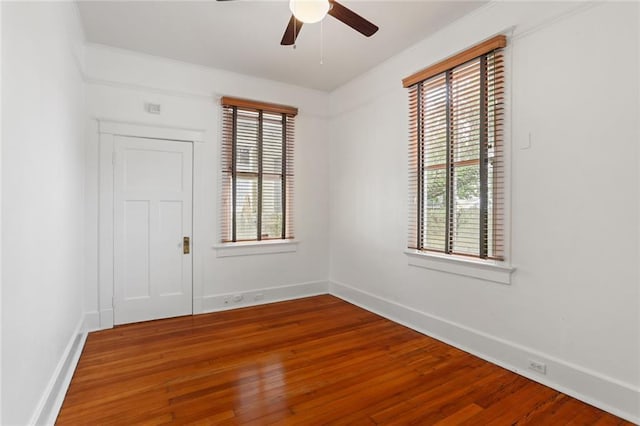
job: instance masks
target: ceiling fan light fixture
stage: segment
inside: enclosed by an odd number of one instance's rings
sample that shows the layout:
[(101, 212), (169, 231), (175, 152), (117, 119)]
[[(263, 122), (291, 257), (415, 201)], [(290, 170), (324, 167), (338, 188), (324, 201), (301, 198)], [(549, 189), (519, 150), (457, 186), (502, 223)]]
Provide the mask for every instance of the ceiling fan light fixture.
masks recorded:
[(307, 24), (319, 22), (326, 16), (330, 8), (330, 4), (328, 0), (290, 0), (289, 7), (294, 16), (300, 21)]

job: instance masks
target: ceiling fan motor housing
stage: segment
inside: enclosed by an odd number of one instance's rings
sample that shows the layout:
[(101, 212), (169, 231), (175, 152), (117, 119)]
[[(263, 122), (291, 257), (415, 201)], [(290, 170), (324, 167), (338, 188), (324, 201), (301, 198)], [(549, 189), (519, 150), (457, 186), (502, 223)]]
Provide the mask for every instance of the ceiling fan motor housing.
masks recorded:
[(328, 0), (290, 0), (289, 7), (294, 16), (300, 21), (304, 23), (315, 23), (321, 21), (327, 14), (330, 9), (330, 4)]

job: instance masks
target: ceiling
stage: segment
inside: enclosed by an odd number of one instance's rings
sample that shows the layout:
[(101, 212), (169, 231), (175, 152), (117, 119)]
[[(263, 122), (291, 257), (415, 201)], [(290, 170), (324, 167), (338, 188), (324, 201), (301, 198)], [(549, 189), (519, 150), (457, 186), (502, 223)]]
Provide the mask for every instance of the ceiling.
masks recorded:
[(226, 1), (205, 1), (79, 1), (79, 7), (88, 42), (101, 44), (278, 81), (324, 91), (331, 91), (471, 11), (483, 5), (487, 1), (385, 1), (341, 0), (341, 3), (379, 26), (380, 30), (369, 39), (328, 15), (321, 24), (305, 24), (298, 37), (296, 48), (281, 46), (280, 41), (290, 16), (288, 1), (250, 1), (246, 0)]

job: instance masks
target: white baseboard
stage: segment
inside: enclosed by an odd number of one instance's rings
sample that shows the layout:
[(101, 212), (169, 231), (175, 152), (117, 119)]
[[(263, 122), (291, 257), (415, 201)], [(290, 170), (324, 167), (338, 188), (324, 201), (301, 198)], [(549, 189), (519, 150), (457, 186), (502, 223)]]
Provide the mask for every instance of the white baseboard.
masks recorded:
[(54, 425), (74, 373), (85, 343), (87, 335), (85, 328), (87, 321), (86, 315), (82, 317), (76, 328), (60, 359), (29, 423), (31, 425)]
[[(532, 349), (414, 309), (338, 282), (329, 282), (329, 293), (363, 308), (488, 361), (616, 415), (640, 425), (640, 390), (631, 385), (559, 359)], [(547, 364), (547, 375), (541, 375), (527, 368), (528, 359), (533, 359)]]
[(98, 329), (109, 329), (114, 327), (114, 314), (113, 309), (107, 309), (99, 311), (99, 325)]
[[(307, 297), (328, 293), (328, 281), (314, 281), (297, 284), (284, 286), (263, 288), (249, 291), (242, 291), (231, 293), (205, 296), (194, 301), (194, 306), (200, 306), (202, 311), (193, 314), (207, 313), (270, 303)], [(243, 298), (239, 301), (235, 301), (234, 297), (239, 295)]]
[(100, 329), (100, 314), (96, 310), (91, 312), (85, 312), (84, 317), (83, 326), (83, 330), (87, 332), (95, 331)]

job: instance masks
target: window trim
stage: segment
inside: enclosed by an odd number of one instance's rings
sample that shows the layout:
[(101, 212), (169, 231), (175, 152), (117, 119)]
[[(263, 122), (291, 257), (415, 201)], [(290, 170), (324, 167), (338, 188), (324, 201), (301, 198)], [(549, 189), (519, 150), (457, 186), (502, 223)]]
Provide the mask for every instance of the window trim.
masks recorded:
[(273, 239), (269, 240), (251, 241), (221, 243), (211, 247), (216, 250), (216, 257), (232, 257), (271, 254), (288, 253), (297, 252), (299, 241), (294, 239)]
[(408, 265), (426, 269), (449, 273), (507, 285), (511, 285), (511, 275), (517, 268), (503, 261), (489, 260), (458, 255), (432, 252), (427, 252), (415, 249), (405, 249), (404, 252), (408, 259)]

